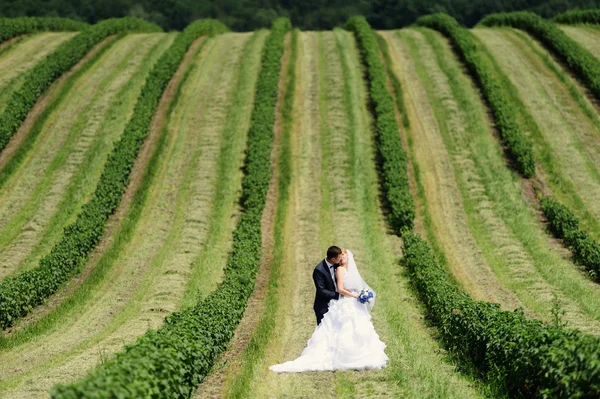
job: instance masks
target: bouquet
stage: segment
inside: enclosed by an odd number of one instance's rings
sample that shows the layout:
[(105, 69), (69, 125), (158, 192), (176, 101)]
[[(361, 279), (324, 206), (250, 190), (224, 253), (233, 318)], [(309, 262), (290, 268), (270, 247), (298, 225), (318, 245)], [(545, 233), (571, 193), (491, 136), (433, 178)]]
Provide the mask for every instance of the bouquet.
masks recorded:
[(357, 298), (357, 300), (361, 303), (365, 304), (369, 304), (374, 296), (374, 293), (368, 289), (362, 289), (359, 294)]

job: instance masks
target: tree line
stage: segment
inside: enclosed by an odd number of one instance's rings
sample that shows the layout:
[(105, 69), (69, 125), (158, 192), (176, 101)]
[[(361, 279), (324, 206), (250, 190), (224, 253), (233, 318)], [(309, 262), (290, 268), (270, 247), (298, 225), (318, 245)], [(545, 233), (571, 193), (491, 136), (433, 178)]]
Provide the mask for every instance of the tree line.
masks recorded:
[(182, 30), (193, 21), (202, 18), (216, 18), (235, 31), (249, 31), (264, 27), (270, 27), (274, 20), (281, 16), (289, 17), (293, 25), (304, 30), (316, 30), (329, 29), (344, 24), (352, 15), (364, 15), (372, 26), (377, 29), (399, 28), (411, 24), (420, 16), (438, 12), (443, 12), (455, 17), (460, 24), (472, 26), (489, 13), (528, 10), (547, 18), (566, 10), (596, 8), (600, 7), (600, 0), (383, 0), (242, 0), (105, 0), (101, 1), (89, 0), (2, 0), (0, 4), (0, 17), (39, 16), (59, 16), (92, 23), (108, 18), (130, 16), (138, 17), (160, 25), (165, 30)]

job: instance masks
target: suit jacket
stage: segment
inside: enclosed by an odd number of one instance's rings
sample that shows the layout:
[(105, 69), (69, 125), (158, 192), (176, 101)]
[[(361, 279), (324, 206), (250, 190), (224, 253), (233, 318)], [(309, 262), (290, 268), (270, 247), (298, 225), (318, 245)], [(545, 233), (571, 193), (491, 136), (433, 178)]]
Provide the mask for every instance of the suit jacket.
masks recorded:
[(313, 278), (316, 289), (316, 294), (314, 304), (314, 311), (320, 313), (326, 313), (328, 309), (328, 304), (331, 299), (339, 299), (339, 294), (336, 290), (334, 281), (325, 260), (317, 264), (313, 272)]

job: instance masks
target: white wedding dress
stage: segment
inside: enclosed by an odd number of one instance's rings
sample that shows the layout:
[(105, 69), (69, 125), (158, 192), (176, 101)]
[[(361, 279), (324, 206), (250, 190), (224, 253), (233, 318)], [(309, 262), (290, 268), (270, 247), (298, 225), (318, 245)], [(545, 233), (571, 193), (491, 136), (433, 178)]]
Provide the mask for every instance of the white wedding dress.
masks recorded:
[[(306, 347), (297, 359), (268, 367), (278, 373), (287, 372), (380, 369), (385, 366), (388, 358), (384, 351), (386, 344), (381, 341), (372, 324), (370, 312), (374, 304), (375, 297), (370, 304), (362, 304), (355, 298), (340, 295), (340, 300), (330, 300), (329, 309), (309, 340)], [(344, 277), (344, 288), (358, 292), (364, 288), (371, 289), (362, 279), (356, 267), (352, 253), (348, 250), (348, 269)]]

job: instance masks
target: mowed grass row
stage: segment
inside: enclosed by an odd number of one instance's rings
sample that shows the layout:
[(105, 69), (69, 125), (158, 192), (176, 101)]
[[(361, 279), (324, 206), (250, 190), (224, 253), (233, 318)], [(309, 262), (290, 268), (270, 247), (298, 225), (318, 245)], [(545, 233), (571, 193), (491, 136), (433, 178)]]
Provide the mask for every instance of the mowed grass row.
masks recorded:
[[(560, 301), (570, 326), (595, 333), (600, 331), (600, 304), (598, 287), (575, 270), (572, 263), (560, 256), (524, 195), (521, 179), (506, 166), (501, 147), (490, 126), (485, 108), (471, 80), (463, 71), (448, 43), (440, 34), (426, 29), (400, 31), (395, 37), (391, 32), (385, 35), (397, 53), (403, 87), (416, 95), (415, 104), (422, 104), (415, 117), (422, 119), (425, 126), (430, 123), (437, 125), (430, 129), (439, 131), (437, 140), (443, 141), (461, 198), (445, 200), (449, 209), (462, 206), (468, 223), (469, 236), (463, 237), (461, 246), (465, 248), (465, 258), (474, 253), (484, 258), (478, 277), (473, 277), (468, 267), (472, 260), (446, 256), (449, 268), (460, 284), (475, 298), (478, 294), (478, 279), (483, 279), (496, 298), (506, 309), (522, 304), (530, 314), (548, 321), (552, 320), (552, 303), (555, 296)], [(418, 130), (411, 130), (413, 160), (417, 165), (421, 201), (431, 222), (425, 223), (428, 237), (444, 251), (452, 246), (436, 227), (454, 223), (453, 215), (461, 210), (439, 211), (435, 191), (453, 191), (448, 182), (439, 180), (443, 165), (432, 167), (426, 152), (431, 150)], [(486, 265), (493, 271), (491, 277)], [(505, 296), (507, 289), (512, 295)]]
[[(414, 170), (419, 226), (420, 233), (427, 237), (451, 270), (457, 281), (475, 299), (501, 303), (506, 309), (515, 309), (521, 302), (501, 284), (493, 272), (471, 229), (465, 206), (472, 208), (472, 201), (463, 200), (463, 193), (477, 182), (461, 177), (460, 172), (473, 174), (475, 164), (469, 159), (467, 150), (450, 152), (446, 147), (447, 137), (463, 135), (469, 127), (455, 100), (447, 78), (437, 65), (435, 53), (423, 35), (424, 30), (405, 30), (401, 35), (394, 31), (380, 32), (388, 46), (392, 64), (392, 73), (401, 79), (403, 92), (406, 98), (406, 110), (411, 126), (406, 132), (410, 163)], [(440, 99), (436, 108), (430, 104), (430, 98), (436, 90)], [(420, 59), (428, 62), (430, 73), (429, 77)]]
[[(586, 230), (596, 238), (600, 238), (600, 205), (596, 199), (600, 193), (600, 118), (592, 105), (582, 93), (577, 84), (555, 63), (547, 52), (526, 34), (512, 29), (476, 29), (472, 31), (481, 41), (501, 72), (512, 85), (514, 93), (537, 127), (530, 131), (537, 157), (542, 160), (541, 178), (554, 195), (577, 214)], [(519, 74), (509, 73), (515, 68), (523, 71)]]
[(0, 113), (3, 111), (13, 92), (19, 88), (23, 82), (23, 74), (35, 66), (41, 60), (56, 49), (59, 45), (78, 34), (78, 32), (47, 32), (23, 36), (16, 40), (5, 48), (0, 51)]
[(572, 39), (579, 43), (583, 47), (591, 53), (596, 58), (600, 59), (600, 27), (593, 25), (586, 25), (576, 26), (560, 25), (559, 27)]
[[(275, 323), (268, 339), (253, 337), (265, 347), (260, 353), (251, 345), (239, 358), (259, 353), (259, 358), (251, 357), (249, 364), (226, 376), (221, 394), (226, 397), (477, 397), (481, 393), (449, 364), (445, 363), (439, 348), (422, 322), (422, 313), (403, 276), (398, 275), (399, 239), (388, 234), (384, 217), (380, 212), (371, 117), (367, 107), (367, 97), (358, 50), (352, 33), (337, 29), (332, 32), (303, 32), (299, 37), (292, 136), (282, 138), (281, 148), (287, 148), (291, 154), (290, 193), (289, 204), (287, 219), (290, 230), (282, 237), (295, 237), (284, 256), (291, 264), (282, 264), (278, 275), (270, 276), (278, 282), (273, 288), (280, 299), (273, 319)], [(354, 252), (363, 276), (378, 293), (378, 303), (373, 314), (375, 327), (381, 338), (388, 346), (386, 350), (391, 359), (387, 368), (377, 371), (321, 373), (277, 374), (268, 370), (269, 365), (297, 358), (317, 325), (312, 308), (314, 288), (311, 276), (315, 264), (320, 261), (328, 246), (336, 243)]]
[(33, 127), (40, 130), (38, 138), (19, 168), (12, 173), (0, 190), (0, 278), (34, 267), (60, 237), (64, 226), (70, 222), (95, 189), (108, 154), (131, 116), (135, 102), (148, 73), (158, 58), (174, 39), (174, 34), (138, 34), (125, 37), (100, 58), (89, 71), (77, 79), (58, 107), (50, 114), (44, 122)]
[(194, 397), (245, 397), (249, 389), (249, 383), (257, 367), (264, 367), (262, 362), (268, 342), (271, 338), (281, 300), (280, 286), (286, 283), (284, 270), (289, 270), (292, 257), (292, 247), (290, 243), (292, 206), (290, 206), (291, 178), (291, 154), (290, 143), (293, 132), (292, 119), (294, 108), (299, 31), (295, 30), (284, 37), (279, 79), (277, 83), (278, 90), (274, 126), (274, 137), (270, 160), (271, 175), (264, 208), (261, 218), (261, 250), (262, 254), (255, 287), (244, 311), (244, 316), (238, 325), (226, 351), (221, 354), (208, 375), (194, 392)]
[[(206, 295), (219, 281), (227, 256), (241, 178), (241, 167), (255, 80), (265, 32), (253, 34), (227, 34), (208, 39), (201, 46), (170, 115), (159, 145), (152, 172), (153, 176), (143, 203), (132, 208), (137, 223), (119, 233), (97, 266), (102, 270), (102, 276), (84, 292), (79, 294), (80, 300), (39, 331), (12, 337), (14, 345), (4, 342), (0, 389), (10, 395), (27, 397), (47, 394), (48, 389), (57, 382), (67, 382), (83, 375), (97, 364), (149, 329), (159, 327), (166, 314), (182, 308), (188, 295)], [(214, 247), (218, 249), (210, 264), (201, 262), (202, 253)], [(215, 238), (209, 235), (216, 222), (225, 231)]]

